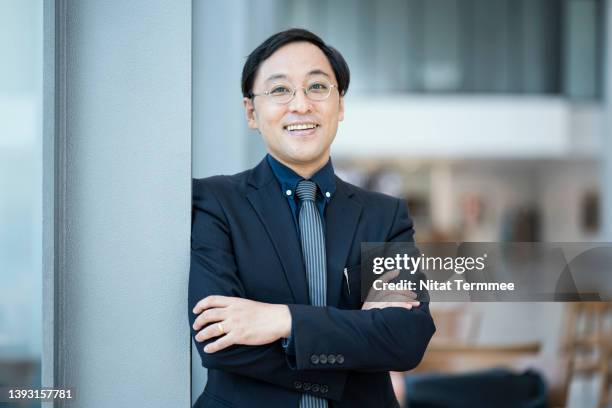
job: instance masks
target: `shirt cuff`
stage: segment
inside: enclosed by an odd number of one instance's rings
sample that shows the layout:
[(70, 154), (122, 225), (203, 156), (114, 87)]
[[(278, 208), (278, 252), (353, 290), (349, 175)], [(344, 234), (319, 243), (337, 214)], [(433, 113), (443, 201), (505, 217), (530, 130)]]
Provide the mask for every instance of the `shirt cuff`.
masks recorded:
[(286, 353), (291, 355), (295, 355), (295, 347), (293, 339), (293, 329), (292, 332), (288, 338), (282, 338), (281, 341), (282, 346)]

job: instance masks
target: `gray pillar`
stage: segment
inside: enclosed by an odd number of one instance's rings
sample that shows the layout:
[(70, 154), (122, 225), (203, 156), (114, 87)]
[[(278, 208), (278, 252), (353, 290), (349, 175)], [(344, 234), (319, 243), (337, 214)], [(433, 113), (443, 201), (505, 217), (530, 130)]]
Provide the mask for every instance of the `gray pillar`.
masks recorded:
[(187, 288), (190, 230), (191, 172), (191, 1), (185, 0), (56, 0), (55, 5), (56, 105), (54, 142), (55, 196), (53, 245), (55, 260), (53, 265), (46, 265), (45, 275), (54, 275), (54, 382), (56, 387), (73, 386), (77, 394), (74, 402), (55, 405), (93, 408), (122, 407), (188, 407), (190, 402), (189, 359), (189, 333), (187, 319)]
[[(54, 382), (55, 350), (54, 313), (55, 295), (55, 222), (55, 156), (56, 122), (55, 117), (56, 111), (55, 102), (56, 92), (55, 88), (56, 62), (55, 51), (56, 32), (55, 34), (56, 1), (46, 1), (43, 6), (43, 99), (42, 176), (42, 269), (43, 280), (42, 319), (43, 333), (42, 346), (41, 377), (42, 386), (53, 387)], [(42, 406), (49, 406), (52, 404), (45, 404)]]

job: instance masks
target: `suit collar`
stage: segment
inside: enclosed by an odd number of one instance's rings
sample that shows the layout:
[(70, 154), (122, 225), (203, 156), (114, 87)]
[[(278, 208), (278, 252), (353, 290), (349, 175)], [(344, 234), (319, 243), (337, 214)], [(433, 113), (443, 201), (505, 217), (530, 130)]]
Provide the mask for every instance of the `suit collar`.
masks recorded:
[[(265, 156), (257, 166), (256, 166), (250, 171), (247, 179), (247, 183), (255, 188), (259, 188), (267, 184), (274, 179), (274, 174)], [(334, 173), (333, 178), (329, 183), (330, 184), (329, 188), (337, 189), (341, 189), (347, 197), (353, 196), (354, 192), (350, 185), (339, 178)], [(334, 170), (331, 162), (331, 158), (328, 164), (331, 168), (332, 174)]]
[[(279, 183), (281, 187), (281, 191), (284, 192), (288, 190), (295, 191), (300, 181), (305, 179), (294, 171), (294, 170), (282, 163), (271, 155), (267, 154), (266, 160)], [(336, 181), (332, 162), (330, 157), (326, 164), (320, 169), (309, 179), (317, 184), (318, 189), (321, 193), (322, 199), (328, 203), (334, 195), (336, 188)]]
[(249, 172), (249, 175), (247, 180), (248, 184), (256, 188), (260, 188), (264, 186), (274, 179), (274, 175), (265, 157), (260, 163)]

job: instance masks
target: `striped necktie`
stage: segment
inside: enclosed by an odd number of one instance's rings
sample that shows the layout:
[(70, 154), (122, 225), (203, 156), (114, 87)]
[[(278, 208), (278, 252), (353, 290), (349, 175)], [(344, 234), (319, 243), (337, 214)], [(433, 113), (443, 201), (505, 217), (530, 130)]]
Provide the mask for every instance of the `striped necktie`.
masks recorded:
[[(315, 183), (311, 181), (304, 180), (298, 183), (296, 194), (301, 201), (301, 208), (299, 214), (299, 226), (301, 238), (301, 243), (308, 285), (310, 300), (310, 304), (314, 306), (326, 306), (326, 262), (325, 239), (323, 223), (315, 202), (317, 187)], [(300, 404), (300, 408), (327, 408), (328, 404), (326, 399), (303, 393)]]

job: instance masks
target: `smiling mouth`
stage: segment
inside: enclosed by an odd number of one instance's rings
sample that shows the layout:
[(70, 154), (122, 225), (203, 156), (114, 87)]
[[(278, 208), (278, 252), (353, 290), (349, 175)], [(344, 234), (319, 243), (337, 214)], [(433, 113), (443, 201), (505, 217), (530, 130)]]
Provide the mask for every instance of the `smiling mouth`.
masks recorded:
[(305, 123), (303, 124), (292, 124), (284, 126), (284, 130), (293, 135), (307, 135), (313, 133), (320, 125), (312, 123)]

